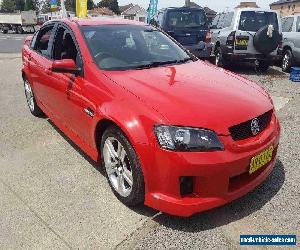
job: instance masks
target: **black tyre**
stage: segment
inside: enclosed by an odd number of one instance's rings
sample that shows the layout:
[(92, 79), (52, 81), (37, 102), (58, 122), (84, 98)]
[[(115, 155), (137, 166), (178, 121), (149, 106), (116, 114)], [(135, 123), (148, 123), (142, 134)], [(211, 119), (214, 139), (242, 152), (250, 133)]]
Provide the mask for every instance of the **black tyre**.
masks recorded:
[(101, 151), (101, 158), (102, 166), (105, 167), (107, 179), (111, 188), (115, 195), (120, 201), (129, 206), (135, 206), (144, 202), (145, 190), (144, 179), (140, 163), (135, 151), (126, 137), (120, 129), (115, 126), (112, 126), (107, 128), (102, 137), (100, 149)]
[(266, 72), (270, 67), (270, 62), (264, 61), (259, 61), (258, 65), (256, 65), (256, 70), (260, 72)]
[(37, 117), (45, 117), (45, 115), (42, 110), (41, 110), (37, 104), (32, 88), (28, 80), (26, 78), (24, 81), (24, 87), (26, 100), (30, 111), (32, 114), (33, 115)]
[(7, 34), (8, 32), (8, 30), (4, 29), (2, 31), (3, 34)]
[(219, 67), (224, 67), (226, 66), (224, 60), (224, 59), (221, 48), (220, 47), (219, 45), (215, 50), (215, 53), (214, 64)]
[(18, 34), (23, 34), (24, 30), (23, 30), (22, 26), (18, 26), (17, 29), (16, 29)]
[(290, 72), (290, 70), (293, 65), (294, 58), (293, 57), (292, 51), (288, 49), (289, 50), (285, 50), (283, 54), (282, 65), (281, 65), (283, 73), (284, 72)]

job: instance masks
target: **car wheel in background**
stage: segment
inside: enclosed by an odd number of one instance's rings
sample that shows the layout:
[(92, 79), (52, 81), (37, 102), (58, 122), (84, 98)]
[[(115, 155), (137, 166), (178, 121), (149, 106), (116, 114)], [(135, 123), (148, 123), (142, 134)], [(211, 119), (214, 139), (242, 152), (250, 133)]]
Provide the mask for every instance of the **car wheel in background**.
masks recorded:
[(104, 133), (101, 140), (101, 161), (103, 166), (105, 167), (107, 179), (112, 190), (118, 199), (125, 204), (129, 206), (134, 206), (143, 203), (145, 194), (144, 179), (139, 160), (134, 149), (126, 137), (120, 129), (115, 126), (110, 126)]
[(255, 70), (258, 72), (266, 72), (270, 67), (270, 62), (266, 61), (257, 61), (259, 60), (255, 61)]
[(287, 72), (289, 72), (291, 67), (292, 67), (293, 63), (293, 55), (291, 51), (291, 50), (287, 49), (289, 50), (285, 50), (283, 54), (282, 65), (282, 71)]
[(17, 29), (17, 33), (19, 34), (23, 34), (24, 30), (23, 30), (22, 26), (18, 26)]
[(225, 67), (225, 65), (222, 52), (220, 47), (218, 47), (215, 49), (215, 53), (214, 64), (219, 67)]
[(26, 79), (25, 78), (24, 83), (25, 95), (28, 106), (30, 111), (34, 116), (39, 117), (43, 117), (45, 116), (43, 112), (39, 107), (36, 102), (34, 94), (31, 86), (28, 80)]

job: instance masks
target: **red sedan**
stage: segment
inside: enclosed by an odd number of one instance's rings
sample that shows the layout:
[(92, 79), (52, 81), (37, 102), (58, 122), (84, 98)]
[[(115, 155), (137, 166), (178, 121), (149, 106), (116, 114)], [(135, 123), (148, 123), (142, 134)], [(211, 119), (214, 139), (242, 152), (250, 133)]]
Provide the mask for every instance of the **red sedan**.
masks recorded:
[(155, 209), (174, 215), (187, 216), (222, 205), (246, 194), (265, 180), (274, 167), (279, 141), (280, 127), (271, 98), (260, 86), (239, 76), (201, 61), (196, 58), (160, 30), (145, 24), (122, 20), (74, 20), (49, 21), (32, 37), (26, 39), (23, 50), (23, 63), (22, 72), (27, 102), (31, 113), (36, 116), (46, 115), (91, 158), (100, 163), (106, 170), (108, 182), (117, 198), (126, 205), (131, 206), (143, 203)]

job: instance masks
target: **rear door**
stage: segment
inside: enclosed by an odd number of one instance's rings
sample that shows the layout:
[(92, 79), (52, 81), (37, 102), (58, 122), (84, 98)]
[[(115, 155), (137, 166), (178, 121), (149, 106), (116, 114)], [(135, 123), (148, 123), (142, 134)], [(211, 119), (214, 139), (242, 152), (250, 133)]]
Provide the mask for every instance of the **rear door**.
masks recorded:
[(205, 12), (201, 9), (191, 9), (186, 8), (182, 9), (176, 9), (167, 11), (166, 24), (166, 28), (168, 33), (184, 46), (190, 46), (198, 44), (200, 41), (204, 41), (206, 34), (208, 30), (208, 21)]
[(295, 19), (294, 17), (286, 17), (282, 19), (282, 23), (283, 39), (283, 45), (284, 47), (287, 46), (291, 48), (292, 48), (294, 54), (295, 52), (295, 42), (294, 38), (297, 33), (295, 32), (296, 28)]
[(53, 79), (51, 75), (52, 60), (50, 55), (51, 53), (51, 48), (53, 39), (54, 31), (56, 25), (53, 23), (46, 26), (42, 27), (38, 33), (34, 44), (32, 50), (30, 57), (30, 63), (31, 79), (34, 90), (35, 96), (39, 103), (45, 107), (49, 113), (53, 111), (53, 103), (49, 102), (48, 95), (48, 87)]
[(260, 54), (255, 48), (253, 43), (253, 39), (257, 31), (263, 27), (272, 24), (276, 30), (279, 30), (279, 26), (278, 17), (276, 12), (272, 12), (256, 10), (242, 10), (239, 14), (238, 18), (238, 22), (236, 24), (237, 28), (235, 44), (235, 53), (237, 54), (241, 53), (242, 54)]

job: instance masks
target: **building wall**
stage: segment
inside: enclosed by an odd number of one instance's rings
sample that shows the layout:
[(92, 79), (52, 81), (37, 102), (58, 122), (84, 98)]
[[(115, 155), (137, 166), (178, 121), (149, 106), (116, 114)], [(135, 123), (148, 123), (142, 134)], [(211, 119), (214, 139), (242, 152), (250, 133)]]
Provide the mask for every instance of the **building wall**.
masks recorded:
[(291, 15), (298, 14), (300, 13), (300, 0), (299, 2), (283, 3), (285, 4), (276, 5), (272, 5), (270, 6), (272, 10), (276, 10), (280, 12), (281, 16), (283, 17)]

